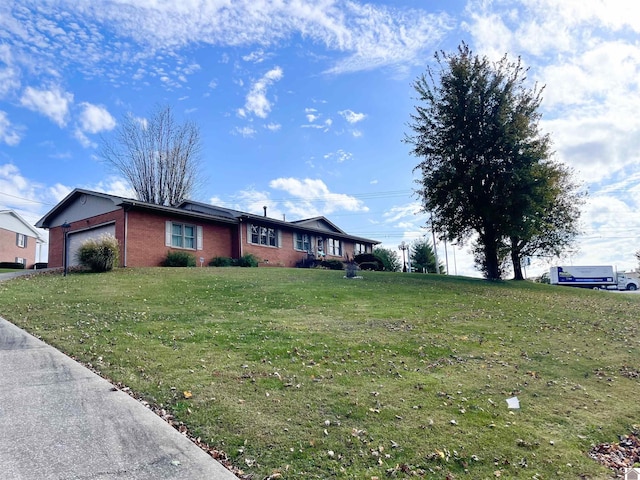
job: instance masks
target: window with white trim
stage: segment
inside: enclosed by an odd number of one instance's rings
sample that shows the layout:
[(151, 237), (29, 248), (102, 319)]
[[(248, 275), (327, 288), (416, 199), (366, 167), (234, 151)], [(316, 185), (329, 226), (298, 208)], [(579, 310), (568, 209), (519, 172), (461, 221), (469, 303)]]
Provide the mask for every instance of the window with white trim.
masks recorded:
[(251, 224), (250, 227), (250, 243), (254, 244), (274, 247), (278, 247), (278, 233), (276, 229), (269, 227)]
[(202, 227), (194, 225), (169, 221), (166, 221), (166, 233), (165, 245), (175, 248), (194, 250), (202, 250), (203, 234)]
[(342, 248), (341, 241), (337, 239), (332, 238), (328, 238), (330, 239), (327, 239), (327, 254), (333, 256), (342, 256)]
[(359, 254), (367, 253), (367, 249), (366, 244), (355, 242), (354, 252), (356, 255)]
[(27, 244), (27, 236), (23, 234), (17, 232), (16, 237), (16, 245), (20, 248), (26, 248)]
[(309, 235), (304, 233), (299, 233), (299, 232), (295, 234), (295, 246), (296, 250), (299, 250), (308, 252), (311, 250), (310, 239)]

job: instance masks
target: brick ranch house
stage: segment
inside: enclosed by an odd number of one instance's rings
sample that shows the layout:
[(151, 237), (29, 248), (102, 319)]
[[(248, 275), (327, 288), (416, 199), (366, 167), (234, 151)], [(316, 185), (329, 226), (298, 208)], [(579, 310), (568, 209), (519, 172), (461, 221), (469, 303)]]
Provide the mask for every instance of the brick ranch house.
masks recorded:
[(12, 210), (0, 210), (0, 262), (17, 263), (24, 265), (24, 268), (32, 268), (36, 262), (37, 248), (44, 243), (44, 239), (40, 233), (17, 213)]
[(67, 229), (68, 266), (78, 265), (74, 254), (85, 240), (107, 234), (115, 236), (120, 244), (120, 267), (145, 267), (161, 265), (169, 251), (187, 251), (195, 255), (198, 265), (201, 258), (205, 266), (214, 257), (239, 258), (247, 254), (254, 254), (262, 265), (293, 267), (301, 260), (310, 256), (341, 260), (359, 253), (371, 253), (376, 241), (347, 234), (324, 217), (293, 221), (278, 220), (264, 215), (256, 215), (188, 200), (174, 208), (82, 189), (75, 189), (40, 220), (36, 223), (37, 227), (49, 230), (49, 268), (62, 267), (64, 262), (64, 230)]

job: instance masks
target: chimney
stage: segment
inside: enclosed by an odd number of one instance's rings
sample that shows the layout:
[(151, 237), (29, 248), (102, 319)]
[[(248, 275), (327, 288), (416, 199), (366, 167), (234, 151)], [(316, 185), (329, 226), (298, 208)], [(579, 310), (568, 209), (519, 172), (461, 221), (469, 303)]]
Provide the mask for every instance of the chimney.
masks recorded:
[(264, 212), (264, 217), (267, 217), (267, 206), (263, 206)]

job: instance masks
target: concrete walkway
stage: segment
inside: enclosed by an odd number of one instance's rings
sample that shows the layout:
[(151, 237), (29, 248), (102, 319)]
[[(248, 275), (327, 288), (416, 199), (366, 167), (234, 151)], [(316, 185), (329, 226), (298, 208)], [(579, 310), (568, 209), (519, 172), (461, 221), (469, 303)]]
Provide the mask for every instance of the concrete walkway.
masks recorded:
[(117, 390), (108, 382), (68, 357), (0, 317), (0, 477), (4, 480), (99, 480), (116, 479), (120, 480), (141, 479), (238, 480), (235, 476), (185, 437), (140, 403), (125, 393)]

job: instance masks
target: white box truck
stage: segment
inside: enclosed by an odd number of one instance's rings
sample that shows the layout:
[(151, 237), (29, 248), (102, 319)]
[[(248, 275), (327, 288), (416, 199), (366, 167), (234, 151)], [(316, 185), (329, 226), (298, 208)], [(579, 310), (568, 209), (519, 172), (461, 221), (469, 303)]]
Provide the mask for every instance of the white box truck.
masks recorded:
[(634, 291), (640, 289), (640, 281), (636, 278), (630, 276), (623, 273), (615, 273), (613, 266), (559, 266), (550, 268), (550, 284), (555, 285), (572, 286), (576, 287), (600, 289), (625, 290)]
[(550, 285), (557, 285), (599, 289), (618, 289), (618, 281), (616, 275), (612, 266), (559, 266), (550, 268)]

